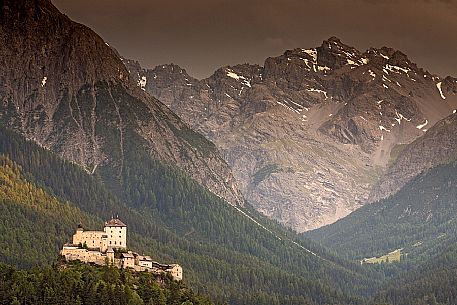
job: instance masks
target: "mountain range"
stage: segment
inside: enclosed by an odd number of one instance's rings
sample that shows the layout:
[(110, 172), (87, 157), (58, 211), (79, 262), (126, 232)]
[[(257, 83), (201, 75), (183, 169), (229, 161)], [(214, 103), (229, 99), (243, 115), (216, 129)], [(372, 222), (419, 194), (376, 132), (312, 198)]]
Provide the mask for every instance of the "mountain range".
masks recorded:
[[(0, 262), (27, 269), (52, 265), (63, 242), (68, 240), (79, 222), (91, 229), (116, 212), (128, 226), (128, 239), (131, 246), (163, 262), (177, 262), (184, 267), (184, 280), (199, 294), (208, 294), (217, 304), (272, 304), (349, 305), (452, 304), (456, 298), (453, 286), (457, 263), (455, 201), (456, 172), (457, 78), (439, 77), (421, 68), (400, 51), (385, 47), (360, 52), (333, 36), (316, 48), (286, 50), (281, 56), (267, 58), (263, 66), (247, 64), (222, 67), (207, 79), (197, 80), (176, 64), (164, 64), (148, 70), (135, 61), (125, 58), (91, 29), (68, 18), (57, 10), (49, 0), (0, 0), (0, 244)], [(0, 275), (12, 287), (23, 287), (13, 282), (33, 274), (61, 277), (58, 269), (37, 269), (20, 272), (0, 264)], [(382, 255), (400, 248), (403, 253), (400, 262), (375, 265), (361, 264), (362, 259)], [(8, 291), (0, 281), (0, 299), (16, 301)], [(108, 271), (82, 267), (84, 274), (101, 274)], [(90, 304), (67, 293), (64, 298)], [(51, 291), (28, 287), (28, 292)], [(117, 280), (128, 285), (128, 277)]]
[[(197, 80), (175, 64), (160, 65), (152, 69), (143, 69), (137, 61), (122, 59), (130, 74), (140, 88), (158, 98), (193, 128), (215, 143), (232, 170), (244, 196), (258, 211), (300, 232), (316, 228), (334, 222), (367, 203), (394, 193), (403, 184), (396, 184), (398, 180), (405, 182), (412, 177), (411, 173), (397, 172), (400, 177), (393, 178), (388, 165), (395, 161), (396, 155), (403, 145), (421, 137), (437, 122), (453, 113), (457, 108), (457, 79), (451, 77), (441, 78), (419, 67), (400, 51), (385, 47), (361, 52), (345, 44), (334, 36), (315, 48), (289, 50), (277, 57), (267, 58), (263, 66), (244, 64), (220, 68), (207, 79)], [(389, 181), (396, 187), (389, 187)]]
[(258, 214), (241, 196), (229, 168), (214, 145), (189, 127), (163, 104), (143, 91), (133, 82), (118, 55), (93, 31), (61, 14), (48, 0), (1, 1), (0, 28), (0, 94), (2, 107), (0, 111), (0, 230), (1, 240), (0, 261), (22, 268), (50, 265), (54, 262), (61, 244), (70, 238), (78, 222), (91, 229), (114, 213), (119, 215), (128, 226), (129, 245), (164, 262), (179, 262), (185, 270), (185, 280), (200, 293), (209, 294), (217, 303), (244, 304), (323, 304), (337, 300), (344, 303), (356, 302), (359, 298), (353, 294), (354, 286), (368, 293), (370, 277), (356, 265), (340, 259), (310, 240), (304, 242), (294, 233)]

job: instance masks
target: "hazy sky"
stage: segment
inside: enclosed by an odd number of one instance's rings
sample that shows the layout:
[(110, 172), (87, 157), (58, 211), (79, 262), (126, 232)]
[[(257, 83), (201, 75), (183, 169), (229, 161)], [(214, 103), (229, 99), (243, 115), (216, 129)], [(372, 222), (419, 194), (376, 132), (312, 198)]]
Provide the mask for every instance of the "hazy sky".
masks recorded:
[(337, 36), (345, 43), (363, 51), (371, 46), (376, 47), (389, 46), (401, 50), (420, 66), (441, 76), (451, 75), (457, 77), (457, 0), (192, 0), (53, 0), (54, 4), (72, 19), (90, 26), (125, 57), (139, 60), (142, 65), (151, 68), (162, 63), (174, 63), (186, 68), (189, 74), (198, 78), (208, 77), (218, 67), (240, 63), (263, 63), (267, 57), (280, 55), (287, 49), (298, 47), (306, 48), (319, 46), (322, 41), (332, 36)]

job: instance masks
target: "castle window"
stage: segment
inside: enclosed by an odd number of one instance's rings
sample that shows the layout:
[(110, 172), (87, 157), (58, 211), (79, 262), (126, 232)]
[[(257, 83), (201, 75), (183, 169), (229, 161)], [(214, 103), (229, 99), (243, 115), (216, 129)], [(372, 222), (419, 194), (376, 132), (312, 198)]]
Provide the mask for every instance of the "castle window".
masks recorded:
[(122, 245), (122, 242), (120, 242), (120, 245)]
[(110, 244), (112, 244), (112, 241), (110, 241)]
[(117, 244), (116, 240), (115, 242), (115, 246)]

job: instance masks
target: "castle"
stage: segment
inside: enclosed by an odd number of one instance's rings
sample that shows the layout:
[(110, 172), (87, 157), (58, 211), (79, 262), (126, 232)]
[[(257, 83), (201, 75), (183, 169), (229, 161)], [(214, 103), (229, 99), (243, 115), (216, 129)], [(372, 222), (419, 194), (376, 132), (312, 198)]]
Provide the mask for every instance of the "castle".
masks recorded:
[(160, 274), (169, 273), (176, 280), (182, 280), (182, 267), (177, 264), (166, 265), (158, 263), (152, 260), (150, 256), (139, 255), (138, 253), (127, 250), (127, 226), (119, 219), (114, 217), (110, 220), (105, 222), (103, 231), (85, 231), (81, 225), (79, 225), (73, 237), (72, 243), (64, 245), (60, 253), (67, 261), (78, 260), (87, 263), (93, 263), (99, 265), (111, 264), (119, 268), (130, 268), (136, 271), (145, 271)]

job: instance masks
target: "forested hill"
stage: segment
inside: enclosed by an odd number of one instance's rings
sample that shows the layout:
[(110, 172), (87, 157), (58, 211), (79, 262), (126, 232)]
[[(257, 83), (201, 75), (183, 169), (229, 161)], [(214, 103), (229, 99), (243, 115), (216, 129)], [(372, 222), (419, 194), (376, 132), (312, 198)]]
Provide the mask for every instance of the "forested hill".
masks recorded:
[(27, 180), (20, 166), (4, 155), (0, 155), (0, 245), (0, 261), (26, 267), (51, 262), (55, 260), (60, 247), (65, 243), (74, 230), (75, 220), (86, 223), (90, 226), (94, 226), (101, 220), (82, 211), (71, 203), (63, 201), (49, 194), (46, 190)]
[(451, 244), (456, 242), (457, 222), (457, 163), (453, 162), (449, 164), (438, 166), (417, 176), (407, 184), (396, 194), (388, 198), (366, 206), (354, 212), (347, 217), (331, 225), (308, 233), (307, 236), (311, 237), (349, 258), (356, 259), (381, 255), (399, 248), (403, 248), (403, 252), (408, 254), (408, 261), (422, 261), (442, 252)]
[[(353, 295), (367, 293), (377, 277), (362, 270), (360, 266), (349, 264), (330, 255), (324, 250), (307, 241), (294, 244), (292, 240), (298, 240), (296, 235), (248, 210), (237, 210), (205, 189), (182, 173), (149, 158), (145, 152), (132, 150), (126, 158), (122, 188), (99, 176), (92, 176), (79, 166), (62, 160), (47, 150), (4, 128), (0, 128), (0, 152), (15, 174), (16, 179), (36, 190), (37, 197), (22, 198), (11, 196), (7, 204), (2, 204), (0, 215), (10, 214), (9, 221), (0, 222), (1, 232), (11, 232), (2, 236), (2, 244), (8, 245), (17, 244), (14, 253), (3, 253), (3, 260), (22, 267), (50, 264), (60, 245), (71, 238), (72, 231), (79, 222), (91, 229), (99, 229), (103, 220), (116, 213), (128, 224), (128, 244), (132, 249), (149, 254), (156, 260), (164, 262), (178, 262), (184, 268), (184, 280), (199, 292), (208, 293), (218, 302), (227, 301), (231, 304), (345, 304), (357, 302)], [(32, 226), (36, 218), (45, 225)], [(49, 239), (46, 243), (36, 235)], [(54, 205), (45, 206), (48, 201), (52, 201)], [(34, 213), (24, 211), (24, 206)], [(15, 192), (22, 193), (19, 187)]]
[(381, 290), (374, 298), (374, 304), (385, 304), (408, 305), (412, 304), (419, 305), (450, 305), (457, 304), (457, 246), (453, 245), (441, 253), (432, 257), (426, 263), (415, 270), (395, 279), (388, 285)]
[(402, 249), (402, 259), (401, 263), (376, 266), (362, 265), (369, 269), (374, 268), (391, 276), (390, 280), (379, 286), (370, 304), (421, 305), (454, 305), (457, 301), (457, 238), (457, 162), (438, 166), (420, 174), (408, 183), (395, 195), (363, 207), (345, 218), (333, 224), (305, 234), (321, 242), (341, 255), (354, 260), (383, 255), (396, 249)]
[(74, 263), (66, 266), (36, 268), (30, 271), (21, 271), (9, 266), (0, 264), (0, 304), (16, 305), (23, 304), (70, 305), (90, 305), (94, 304), (115, 305), (208, 305), (213, 304), (208, 298), (194, 293), (181, 282), (176, 282), (167, 277), (159, 277), (149, 273), (133, 273), (113, 267), (96, 267)]

